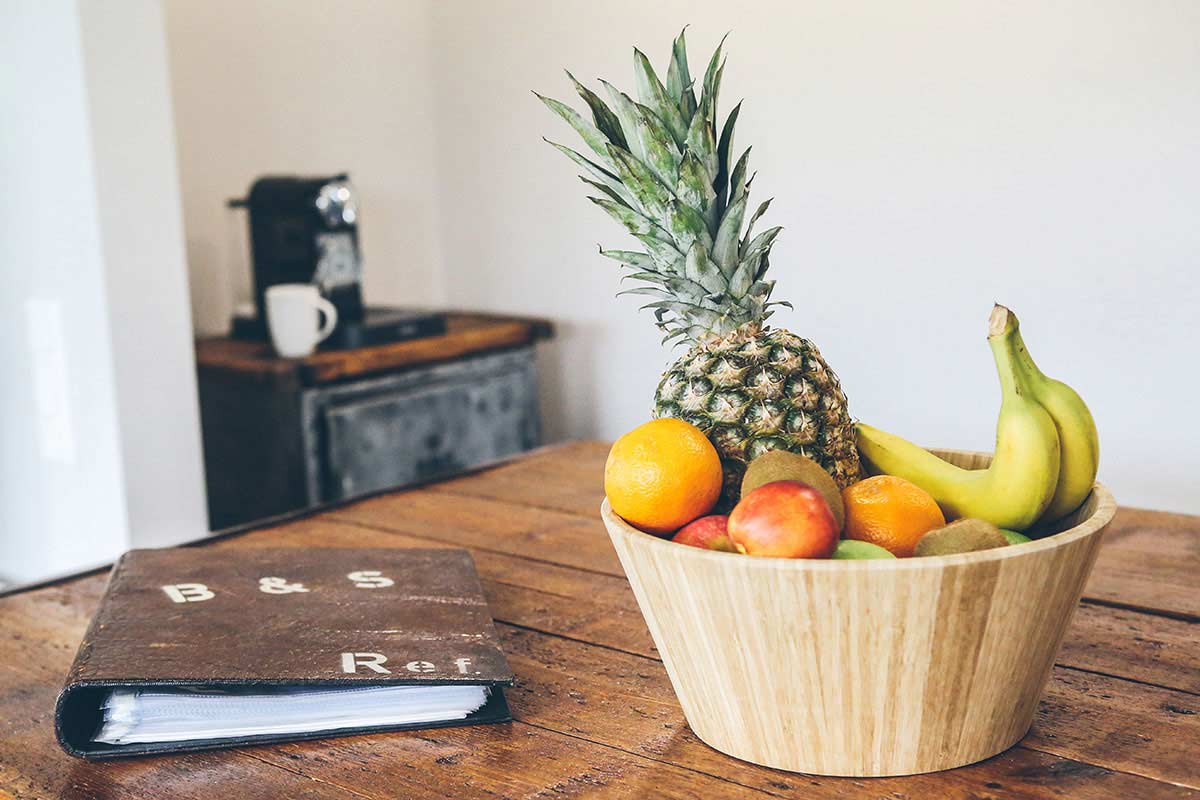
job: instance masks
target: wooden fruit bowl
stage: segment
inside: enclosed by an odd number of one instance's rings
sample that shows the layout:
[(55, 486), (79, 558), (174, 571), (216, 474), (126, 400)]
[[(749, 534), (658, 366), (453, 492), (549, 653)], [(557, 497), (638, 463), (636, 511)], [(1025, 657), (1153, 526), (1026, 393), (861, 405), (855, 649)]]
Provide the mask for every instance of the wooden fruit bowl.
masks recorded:
[[(691, 728), (705, 743), (727, 754), (765, 766), (820, 775), (867, 777), (924, 773), (966, 765), (999, 754), (1025, 736), (1116, 505), (1110, 492), (1098, 482), (1081, 508), (1056, 526), (1061, 533), (1029, 543), (965, 554), (892, 560), (801, 560), (750, 557), (680, 545), (636, 530), (615, 514), (605, 499), (601, 513)], [(943, 459), (967, 468), (985, 468), (991, 456), (964, 451), (935, 450)]]

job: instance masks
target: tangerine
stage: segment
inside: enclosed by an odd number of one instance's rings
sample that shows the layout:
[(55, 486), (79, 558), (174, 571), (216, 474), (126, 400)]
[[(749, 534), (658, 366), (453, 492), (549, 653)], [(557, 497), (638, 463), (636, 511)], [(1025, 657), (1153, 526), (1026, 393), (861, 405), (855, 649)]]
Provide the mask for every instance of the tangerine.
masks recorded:
[(842, 493), (845, 509), (844, 537), (876, 544), (888, 550), (898, 557), (912, 557), (917, 543), (925, 534), (946, 524), (943, 512), (930, 494), (908, 480), (891, 475), (878, 475), (848, 486)]
[(605, 490), (613, 510), (632, 525), (650, 533), (666, 535), (709, 512), (715, 505), (722, 491), (723, 475), (719, 455), (704, 433), (686, 421), (674, 418), (662, 418), (645, 423), (622, 436), (613, 444), (605, 468)]

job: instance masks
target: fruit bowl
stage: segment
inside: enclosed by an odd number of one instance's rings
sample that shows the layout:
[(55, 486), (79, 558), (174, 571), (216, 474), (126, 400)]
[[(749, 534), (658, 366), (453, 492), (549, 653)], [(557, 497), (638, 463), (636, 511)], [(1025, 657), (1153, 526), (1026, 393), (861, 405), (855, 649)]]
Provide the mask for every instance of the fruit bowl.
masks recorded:
[[(1109, 490), (1097, 482), (1082, 507), (1055, 525), (1055, 535), (1010, 547), (936, 557), (854, 561), (759, 558), (680, 545), (632, 528), (603, 503), (602, 516), (692, 730), (704, 742), (724, 753), (764, 766), (819, 775), (864, 777), (905, 775), (950, 769), (991, 757), (1018, 742), (1028, 731), (1057, 653), (1116, 507)], [(988, 466), (990, 455), (965, 451), (935, 450), (944, 460), (972, 470)]]

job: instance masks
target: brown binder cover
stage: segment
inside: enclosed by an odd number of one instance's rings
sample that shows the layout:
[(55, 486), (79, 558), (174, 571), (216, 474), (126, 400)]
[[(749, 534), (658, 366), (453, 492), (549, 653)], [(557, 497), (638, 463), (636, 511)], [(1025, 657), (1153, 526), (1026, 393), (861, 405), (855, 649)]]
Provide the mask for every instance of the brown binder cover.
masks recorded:
[(469, 554), (461, 550), (347, 549), (226, 550), (184, 548), (129, 551), (114, 567), (104, 599), (81, 644), (56, 707), (56, 731), (62, 747), (72, 755), (95, 758), (224, 747), (263, 742), (363, 733), (358, 729), (200, 741), (115, 745), (92, 741), (101, 723), (101, 703), (113, 687), (156, 689), (184, 687), (247, 688), (315, 686), (418, 685), (474, 684), (494, 687), (485, 706), (465, 719), (435, 725), (506, 721), (511, 718), (499, 686), (512, 685), (512, 674), (497, 642), (492, 620)]

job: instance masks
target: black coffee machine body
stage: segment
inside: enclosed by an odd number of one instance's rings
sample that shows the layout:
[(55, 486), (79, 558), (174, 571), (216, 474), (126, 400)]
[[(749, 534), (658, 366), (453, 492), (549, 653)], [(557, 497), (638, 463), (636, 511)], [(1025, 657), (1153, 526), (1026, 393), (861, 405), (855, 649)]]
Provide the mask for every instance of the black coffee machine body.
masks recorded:
[(346, 173), (325, 177), (265, 176), (254, 181), (246, 198), (228, 201), (231, 207), (247, 209), (252, 253), (256, 313), (254, 317), (234, 316), (231, 334), (236, 338), (263, 340), (268, 338), (265, 292), (273, 285), (284, 283), (308, 283), (317, 286), (321, 293), (337, 307), (338, 321), (332, 335), (321, 345), (322, 349), (359, 347), (439, 334), (445, 331), (444, 313), (387, 307), (364, 307), (362, 288), (363, 265), (358, 242), (359, 201)]
[(255, 181), (244, 203), (248, 210), (254, 269), (255, 298), (259, 319), (266, 319), (265, 292), (270, 286), (281, 283), (313, 283), (337, 308), (340, 322), (351, 324), (363, 320), (362, 269), (357, 230), (358, 199), (345, 173), (324, 178), (266, 176)]

